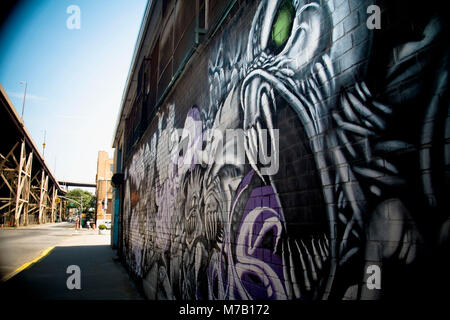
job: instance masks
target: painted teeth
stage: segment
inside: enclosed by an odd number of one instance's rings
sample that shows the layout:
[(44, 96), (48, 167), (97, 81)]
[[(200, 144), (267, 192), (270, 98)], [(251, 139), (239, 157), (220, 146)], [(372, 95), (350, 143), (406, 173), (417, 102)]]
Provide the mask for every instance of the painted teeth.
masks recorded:
[(329, 79), (326, 72), (326, 67), (324, 67), (324, 65), (320, 63), (316, 63), (315, 66), (315, 72), (312, 73), (316, 76), (315, 77), (316, 83), (323, 87), (324, 92), (327, 97), (331, 94), (331, 89), (329, 86)]
[(319, 269), (320, 270), (322, 270), (323, 266), (322, 265), (322, 259), (321, 261), (320, 256), (318, 252), (318, 251), (314, 242), (314, 237), (311, 242), (312, 245), (313, 255), (315, 263)]
[[(288, 291), (288, 296), (295, 298), (313, 298), (317, 293), (316, 289), (318, 289), (321, 273), (325, 272), (325, 265), (329, 259), (328, 242), (326, 236), (320, 237), (312, 237), (308, 239), (288, 240), (282, 242), (282, 255), (283, 271), (286, 277), (289, 281), (285, 284)], [(299, 267), (295, 267), (295, 261), (300, 263)]]
[(216, 236), (217, 232), (217, 222), (216, 224), (217, 212), (215, 211), (213, 212), (207, 212), (206, 217), (206, 221), (205, 225), (206, 229), (206, 235), (208, 240), (214, 240)]
[(301, 298), (302, 295), (301, 294), (300, 288), (297, 281), (293, 266), (294, 265), (293, 262), (292, 251), (290, 247), (289, 241), (288, 240), (289, 257), (289, 261), (291, 268), (290, 267), (290, 272), (292, 280), (294, 293), (296, 297), (297, 298)]
[(313, 281), (317, 281), (318, 277), (317, 273), (316, 268), (309, 250), (302, 240), (299, 242), (301, 243), (303, 248), (304, 248), (307, 260), (309, 269), (311, 273), (312, 279)]
[(222, 243), (223, 241), (223, 229), (220, 229), (217, 235), (217, 239), (216, 237), (217, 242)]
[(186, 220), (186, 231), (188, 242), (190, 242), (193, 240), (196, 227), (196, 220), (194, 216), (192, 216)]
[(311, 289), (311, 283), (308, 275), (306, 263), (304, 258), (303, 255), (302, 251), (299, 246), (297, 241), (295, 239), (295, 243), (299, 254), (301, 265), (303, 272), (303, 278), (305, 287), (307, 291), (310, 291)]

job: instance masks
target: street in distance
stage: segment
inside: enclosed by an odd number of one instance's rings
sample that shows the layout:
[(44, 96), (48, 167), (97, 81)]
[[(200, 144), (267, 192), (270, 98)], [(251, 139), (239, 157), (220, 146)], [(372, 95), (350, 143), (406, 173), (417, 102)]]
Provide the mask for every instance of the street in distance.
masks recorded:
[(270, 315), (269, 309), (269, 305), (243, 305), (237, 304), (223, 305), (222, 309), (213, 306), (209, 307), (205, 306), (189, 306), (189, 303), (185, 306), (180, 307), (179, 314), (182, 315), (202, 315), (208, 318), (214, 313), (221, 313), (221, 311), (223, 315)]

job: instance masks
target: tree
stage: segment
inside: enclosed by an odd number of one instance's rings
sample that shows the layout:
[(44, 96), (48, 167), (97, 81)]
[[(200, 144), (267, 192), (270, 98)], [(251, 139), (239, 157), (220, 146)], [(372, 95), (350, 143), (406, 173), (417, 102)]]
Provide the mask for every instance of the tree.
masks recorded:
[[(82, 203), (83, 208), (83, 212), (89, 213), (89, 209), (94, 208), (95, 208), (95, 196), (91, 193), (87, 191), (77, 188), (78, 189), (74, 189), (67, 192), (65, 197)], [(74, 203), (76, 207), (78, 207), (78, 203)]]

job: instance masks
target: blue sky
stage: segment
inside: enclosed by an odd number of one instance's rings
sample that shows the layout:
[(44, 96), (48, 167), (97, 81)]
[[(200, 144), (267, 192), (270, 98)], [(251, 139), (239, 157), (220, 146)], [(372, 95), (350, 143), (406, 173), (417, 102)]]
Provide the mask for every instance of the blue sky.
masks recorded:
[[(25, 86), (19, 82), (26, 80), (28, 84), (24, 115), (25, 125), (42, 154), (42, 144), (45, 136), (45, 160), (58, 179), (72, 181), (95, 182), (97, 152), (104, 149), (113, 157), (112, 140), (121, 100), (142, 18), (145, 10), (146, 0), (57, 0), (28, 0), (22, 2), (13, 12), (0, 30), (0, 81), (20, 115), (22, 111), (22, 106)], [(80, 9), (80, 29), (69, 29), (66, 24), (71, 15), (65, 11), (71, 5), (77, 5)]]

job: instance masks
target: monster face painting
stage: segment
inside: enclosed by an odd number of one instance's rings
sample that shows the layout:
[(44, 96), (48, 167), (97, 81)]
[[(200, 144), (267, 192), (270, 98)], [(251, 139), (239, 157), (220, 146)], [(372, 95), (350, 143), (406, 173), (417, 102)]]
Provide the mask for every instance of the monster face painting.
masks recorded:
[[(428, 9), (419, 15), (420, 8), (414, 3), (407, 12), (398, 12), (398, 6), (391, 3), (368, 1), (308, 1), (272, 0), (241, 3), (233, 15), (196, 58), (200, 62), (189, 66), (177, 86), (192, 93), (190, 98), (175, 86), (125, 165), (121, 250), (130, 271), (143, 281), (147, 296), (152, 299), (387, 299), (396, 295), (416, 295), (438, 283), (448, 260), (449, 223), (449, 147), (448, 52), (448, 27), (439, 10)], [(367, 6), (380, 5), (387, 17), (379, 31), (366, 27)]]

